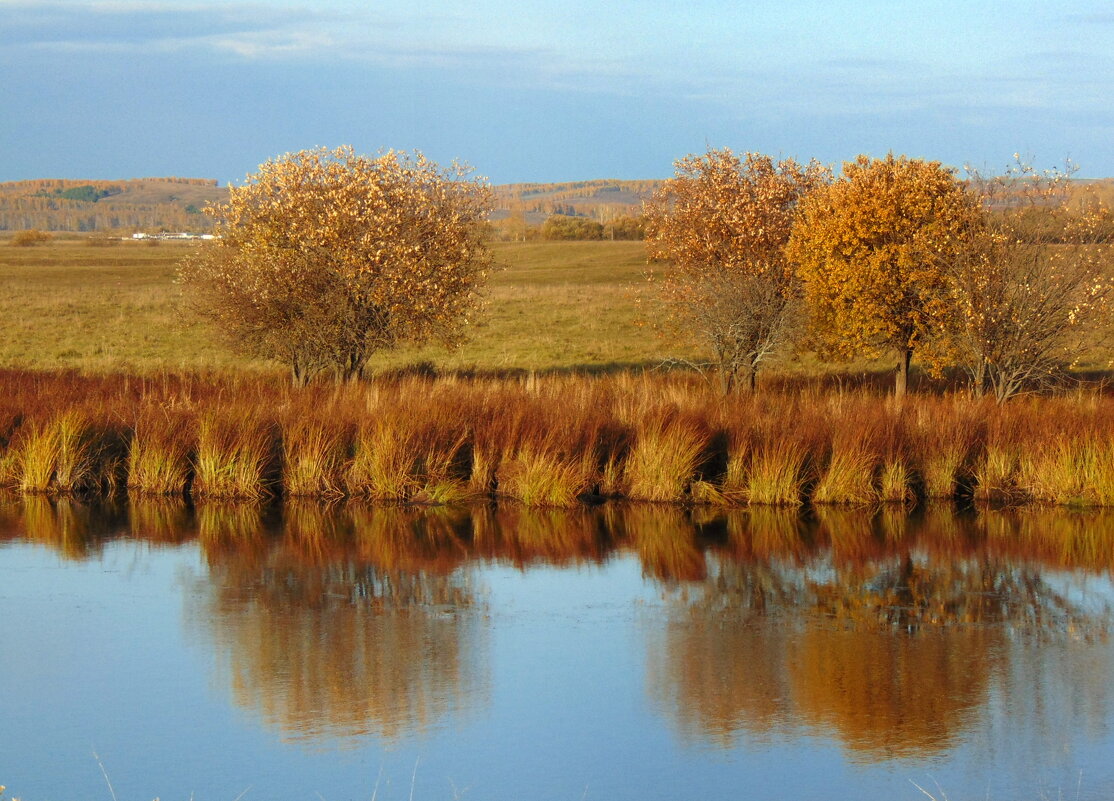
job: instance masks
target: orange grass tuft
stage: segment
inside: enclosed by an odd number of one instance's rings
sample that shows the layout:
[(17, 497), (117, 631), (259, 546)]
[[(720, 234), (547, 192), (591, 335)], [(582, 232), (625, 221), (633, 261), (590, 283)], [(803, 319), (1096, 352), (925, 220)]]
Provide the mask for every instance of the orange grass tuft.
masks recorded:
[(859, 389), (825, 389), (821, 381), (771, 381), (761, 394), (721, 397), (685, 373), (620, 373), (613, 375), (498, 375), (397, 373), (366, 383), (291, 388), (278, 377), (254, 374), (93, 375), (0, 370), (0, 484), (27, 493), (110, 493), (125, 482), (131, 494), (185, 495), (200, 498), (257, 499), (272, 494), (328, 499), (344, 495), (376, 501), (445, 504), (499, 496), (538, 506), (565, 506), (587, 496), (722, 505), (866, 504), (876, 500), (906, 502), (913, 498), (959, 498), (1097, 506), (1114, 505), (1114, 397), (1094, 392), (992, 404), (961, 394), (913, 394), (899, 405), (865, 384)]

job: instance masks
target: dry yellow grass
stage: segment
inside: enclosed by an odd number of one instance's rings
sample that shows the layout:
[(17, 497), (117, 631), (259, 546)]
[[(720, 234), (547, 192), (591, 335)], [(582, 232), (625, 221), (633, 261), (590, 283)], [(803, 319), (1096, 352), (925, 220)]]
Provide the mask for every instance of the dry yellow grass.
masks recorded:
[[(187, 243), (163, 242), (156, 247), (101, 238), (59, 238), (32, 248), (0, 247), (0, 366), (144, 372), (168, 369), (243, 369), (275, 372), (282, 368), (237, 355), (218, 334), (183, 315), (174, 279), (176, 265), (194, 246)], [(644, 294), (645, 251), (641, 242), (541, 242), (493, 246), (500, 266), (485, 291), (486, 308), (469, 331), (469, 341), (453, 353), (434, 346), (374, 356), (371, 367), (378, 370), (427, 360), (442, 368), (518, 369), (589, 368), (657, 364), (663, 355), (692, 357), (691, 349), (649, 335), (636, 324), (648, 312), (636, 303)]]

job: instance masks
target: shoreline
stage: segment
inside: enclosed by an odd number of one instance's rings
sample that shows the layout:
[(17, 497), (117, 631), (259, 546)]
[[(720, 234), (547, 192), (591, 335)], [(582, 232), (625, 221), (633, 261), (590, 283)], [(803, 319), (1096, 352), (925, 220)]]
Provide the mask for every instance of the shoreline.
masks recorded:
[(1114, 398), (1095, 390), (1059, 396), (1021, 398), (1001, 405), (960, 392), (914, 393), (900, 401), (867, 388), (847, 389), (806, 382), (724, 398), (688, 372), (498, 376), (402, 374), (366, 382), (292, 388), (274, 377), (245, 374), (82, 375), (77, 373), (2, 370), (6, 392), (0, 399), (0, 485), (31, 495), (182, 496), (197, 500), (258, 500), (270, 497), (360, 500), (433, 505), (505, 499), (536, 507), (567, 507), (616, 500), (731, 507), (914, 504), (933, 499), (1114, 507)]

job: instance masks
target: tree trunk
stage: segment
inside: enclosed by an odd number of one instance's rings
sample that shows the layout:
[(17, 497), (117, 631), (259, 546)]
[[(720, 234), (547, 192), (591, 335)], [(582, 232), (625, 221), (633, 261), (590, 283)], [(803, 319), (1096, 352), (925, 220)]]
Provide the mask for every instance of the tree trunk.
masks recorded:
[(973, 390), (976, 397), (980, 398), (984, 397), (987, 391), (988, 378), (987, 361), (985, 358), (980, 358), (973, 379)]
[(354, 383), (359, 381), (363, 376), (363, 370), (365, 362), (365, 358), (362, 353), (350, 352), (344, 358), (341, 368), (341, 380), (345, 383)]
[(293, 387), (304, 387), (308, 385), (309, 381), (309, 373), (295, 357), (291, 365), (291, 379)]
[(347, 364), (344, 370), (342, 378), (344, 382), (349, 384), (356, 383), (362, 379), (363, 375), (363, 369), (362, 365)]
[(905, 397), (908, 387), (909, 371), (911, 359), (913, 352), (911, 348), (901, 351), (895, 385), (895, 397), (899, 399)]
[(740, 382), (741, 386), (748, 393), (753, 395), (756, 391), (757, 369), (751, 364), (744, 368), (742, 378)]
[(735, 370), (726, 366), (722, 366), (719, 371), (720, 384), (721, 392), (725, 397), (729, 395), (733, 392), (735, 384)]

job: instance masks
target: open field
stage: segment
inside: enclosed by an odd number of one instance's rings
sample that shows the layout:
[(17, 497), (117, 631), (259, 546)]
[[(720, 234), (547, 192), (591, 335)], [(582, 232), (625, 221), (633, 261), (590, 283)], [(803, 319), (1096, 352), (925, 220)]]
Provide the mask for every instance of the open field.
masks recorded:
[[(93, 371), (245, 368), (264, 371), (272, 366), (243, 359), (226, 347), (218, 334), (182, 316), (174, 279), (175, 265), (195, 245), (162, 241), (157, 247), (135, 242), (82, 239), (57, 240), (39, 247), (12, 247), (0, 238), (0, 365), (40, 369), (71, 368)], [(493, 275), (486, 294), (487, 309), (470, 333), (471, 341), (453, 354), (438, 348), (405, 351), (372, 359), (372, 370), (427, 360), (442, 368), (519, 369), (582, 368), (656, 365), (666, 356), (692, 356), (685, 346), (662, 339), (636, 323), (645, 313), (635, 301), (649, 295), (643, 276), (647, 268), (642, 242), (562, 242), (495, 245), (496, 260), (504, 267)]]

